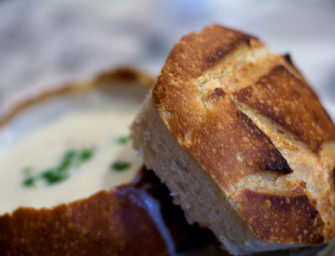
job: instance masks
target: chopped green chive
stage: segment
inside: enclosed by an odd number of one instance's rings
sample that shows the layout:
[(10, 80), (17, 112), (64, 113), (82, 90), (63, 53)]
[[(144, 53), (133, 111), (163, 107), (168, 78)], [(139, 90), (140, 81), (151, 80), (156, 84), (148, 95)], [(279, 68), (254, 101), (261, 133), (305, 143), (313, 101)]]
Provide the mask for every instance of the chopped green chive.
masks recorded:
[(66, 179), (69, 177), (69, 174), (65, 172), (57, 172), (57, 170), (50, 170), (42, 173), (40, 177), (44, 179), (47, 184), (52, 184), (57, 183)]
[(79, 158), (83, 161), (89, 160), (93, 155), (93, 150), (91, 149), (84, 149), (82, 150), (81, 150), (79, 154)]
[(125, 136), (121, 136), (123, 137), (119, 137), (117, 140), (118, 143), (121, 144), (127, 144), (129, 141), (129, 137)]
[(34, 177), (28, 177), (30, 178), (26, 178), (23, 182), (23, 185), (27, 187), (31, 187), (35, 185), (35, 181)]
[(63, 156), (58, 166), (48, 169), (39, 174), (40, 175), (31, 176), (32, 170), (29, 166), (23, 169), (23, 174), (29, 177), (24, 180), (23, 185), (29, 187), (34, 186), (37, 180), (44, 180), (45, 183), (49, 185), (53, 184), (58, 183), (70, 177), (70, 173), (69, 172), (72, 166), (73, 167), (79, 168), (82, 164), (92, 158), (94, 154), (94, 150), (86, 148), (78, 150), (68, 150)]
[(115, 161), (111, 166), (112, 169), (119, 172), (123, 171), (131, 167), (131, 163), (130, 162), (122, 161)]
[(56, 166), (57, 171), (62, 171), (67, 169), (72, 166), (71, 165), (73, 161), (74, 157), (75, 158), (77, 153), (73, 150), (69, 150), (63, 157), (63, 158), (61, 162), (57, 168)]
[(85, 148), (78, 152), (77, 160), (76, 165), (77, 168), (81, 166), (83, 163), (87, 161), (93, 157), (93, 153), (94, 153), (93, 149), (89, 149)]

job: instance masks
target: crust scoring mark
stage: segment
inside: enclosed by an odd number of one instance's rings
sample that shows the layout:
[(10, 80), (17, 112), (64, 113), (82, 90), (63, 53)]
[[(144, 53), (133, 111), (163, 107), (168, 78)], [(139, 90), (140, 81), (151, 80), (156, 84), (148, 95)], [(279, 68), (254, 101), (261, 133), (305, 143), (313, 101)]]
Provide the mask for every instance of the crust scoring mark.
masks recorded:
[(220, 88), (215, 88), (215, 90), (214, 90), (216, 95), (219, 96), (223, 96), (225, 94), (223, 90)]
[(244, 43), (248, 46), (250, 46), (250, 40), (249, 36), (241, 35), (237, 40), (222, 46), (218, 46), (215, 50), (213, 55), (206, 58), (206, 62), (207, 62), (209, 67), (213, 66), (215, 64), (220, 60), (227, 54), (234, 50), (238, 44), (243, 43)]
[(250, 107), (259, 111), (269, 118), (273, 120), (292, 133), (301, 141), (313, 152), (317, 155), (322, 142), (330, 140), (335, 140), (335, 129), (328, 115), (323, 108), (314, 92), (302, 81), (296, 77), (283, 65), (277, 65), (272, 68), (270, 72), (262, 77), (255, 84), (233, 93), (237, 100), (242, 102)]

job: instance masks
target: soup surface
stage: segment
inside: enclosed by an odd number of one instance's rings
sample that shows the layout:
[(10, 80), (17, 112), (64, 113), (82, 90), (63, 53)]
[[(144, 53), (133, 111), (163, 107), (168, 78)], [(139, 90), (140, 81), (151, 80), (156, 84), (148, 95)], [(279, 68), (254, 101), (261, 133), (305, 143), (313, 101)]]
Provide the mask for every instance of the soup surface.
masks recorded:
[[(37, 208), (44, 207), (49, 207), (87, 197), (100, 190), (109, 189), (117, 185), (127, 183), (133, 179), (142, 163), (131, 146), (128, 136), (128, 129), (138, 109), (138, 104), (129, 100), (115, 99), (102, 106), (86, 107), (76, 107), (69, 111), (60, 111), (56, 114), (47, 114), (56, 107), (47, 106), (48, 110), (41, 115), (41, 110), (29, 112), (30, 118), (22, 121), (33, 120), (32, 116), (38, 116), (39, 122), (44, 118), (49, 120), (31, 129), (23, 136), (22, 132), (18, 133), (12, 132), (26, 125), (16, 124), (16, 128), (5, 129), (0, 136), (0, 214), (11, 212), (20, 206)], [(9, 144), (8, 137), (12, 138)]]

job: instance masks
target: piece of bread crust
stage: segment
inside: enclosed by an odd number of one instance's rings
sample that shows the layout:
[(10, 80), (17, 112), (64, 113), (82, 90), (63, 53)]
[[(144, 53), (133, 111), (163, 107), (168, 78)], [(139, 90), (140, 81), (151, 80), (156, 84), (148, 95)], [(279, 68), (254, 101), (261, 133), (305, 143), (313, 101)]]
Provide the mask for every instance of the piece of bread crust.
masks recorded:
[(190, 222), (196, 222), (212, 230), (228, 251), (234, 255), (327, 243), (335, 234), (335, 180), (334, 176), (335, 158), (335, 127), (313, 91), (287, 56), (275, 55), (254, 37), (219, 25), (212, 25), (199, 32), (184, 36), (173, 48), (152, 90), (148, 95), (137, 118), (132, 125), (132, 136), (134, 147), (142, 153), (145, 163), (169, 188), (176, 203), (180, 204)]
[(168, 248), (154, 221), (145, 209), (136, 202), (139, 192), (136, 188), (128, 185), (109, 191), (102, 191), (88, 198), (64, 205), (60, 205), (51, 209), (20, 208), (13, 213), (0, 217), (0, 249), (1, 255), (11, 256), (20, 255), (102, 255), (147, 255), (148, 249), (158, 255), (168, 255)]

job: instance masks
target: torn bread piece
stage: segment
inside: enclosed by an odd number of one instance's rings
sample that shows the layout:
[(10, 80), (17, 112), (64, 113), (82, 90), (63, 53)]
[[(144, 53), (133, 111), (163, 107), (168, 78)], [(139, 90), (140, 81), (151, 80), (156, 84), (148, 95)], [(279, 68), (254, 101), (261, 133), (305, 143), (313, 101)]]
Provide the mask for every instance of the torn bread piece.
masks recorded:
[(168, 186), (176, 203), (181, 206), (190, 223), (195, 222), (212, 230), (227, 251), (235, 255), (324, 244), (335, 236), (335, 127), (314, 92), (288, 58), (274, 54), (256, 38), (247, 34), (217, 25), (212, 25), (199, 32), (184, 36), (172, 49), (151, 92), (147, 96), (141, 110), (132, 126), (133, 145), (142, 154), (145, 164)]

